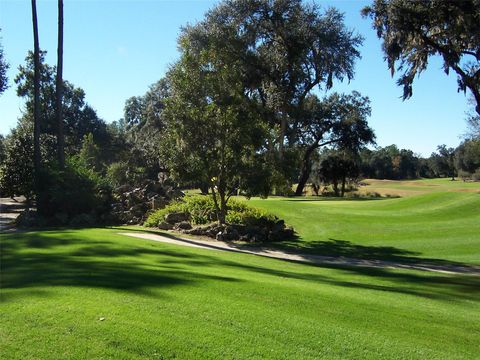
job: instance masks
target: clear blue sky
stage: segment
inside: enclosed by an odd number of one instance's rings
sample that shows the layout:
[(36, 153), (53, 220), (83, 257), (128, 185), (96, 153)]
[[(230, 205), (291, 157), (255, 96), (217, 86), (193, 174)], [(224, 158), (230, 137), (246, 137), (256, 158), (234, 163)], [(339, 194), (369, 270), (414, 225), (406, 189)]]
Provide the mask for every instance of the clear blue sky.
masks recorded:
[[(176, 41), (181, 26), (201, 20), (205, 12), (217, 2), (203, 0), (181, 1), (167, 1), (157, 0), (147, 1), (93, 0), (73, 1), (65, 0), (64, 57), (64, 78), (85, 90), (87, 102), (108, 122), (122, 118), (124, 101), (131, 96), (144, 94), (150, 85), (162, 77), (167, 69), (178, 57)], [(461, 134), (465, 132), (465, 112), (468, 108), (466, 95), (457, 92), (455, 75), (446, 76), (441, 69), (441, 59), (435, 59), (415, 83), (413, 98), (404, 102), (400, 98), (402, 91), (391, 77), (381, 52), (381, 45), (368, 19), (362, 19), (359, 13), (367, 1), (316, 1), (323, 6), (334, 6), (345, 13), (345, 23), (366, 38), (361, 51), (362, 59), (357, 62), (355, 79), (349, 83), (335, 84), (333, 90), (344, 92), (356, 90), (370, 97), (372, 104), (372, 115), (369, 122), (376, 132), (378, 145), (383, 146), (394, 143), (403, 148), (407, 148), (427, 156), (440, 144), (455, 146), (459, 144)], [(0, 133), (7, 134), (14, 125), (22, 110), (22, 101), (16, 97), (13, 79), (33, 43), (30, 2), (25, 0), (0, 0), (0, 36), (6, 58), (11, 67), (9, 71), (10, 87), (0, 98)], [(56, 1), (37, 0), (40, 47), (48, 51), (47, 62), (55, 64), (56, 44), (57, 8)]]

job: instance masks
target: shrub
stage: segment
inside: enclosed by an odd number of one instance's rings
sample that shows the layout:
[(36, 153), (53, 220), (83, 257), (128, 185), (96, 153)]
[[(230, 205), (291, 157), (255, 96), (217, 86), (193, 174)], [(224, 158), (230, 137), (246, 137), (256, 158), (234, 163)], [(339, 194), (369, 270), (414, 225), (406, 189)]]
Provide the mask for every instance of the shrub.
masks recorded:
[(76, 216), (81, 215), (82, 220), (86, 219), (85, 214), (89, 215), (92, 221), (85, 221), (85, 225), (105, 219), (110, 211), (112, 199), (111, 190), (107, 182), (92, 170), (88, 169), (79, 162), (73, 159), (69, 159), (62, 170), (52, 165), (45, 169), (42, 175), (43, 190), (41, 192), (37, 201), (41, 204), (42, 216), (46, 217), (53, 225), (62, 225), (73, 220)]
[[(155, 227), (164, 220), (167, 214), (177, 212), (184, 212), (189, 214), (192, 223), (196, 225), (206, 224), (213, 222), (217, 219), (214, 202), (211, 196), (198, 195), (183, 198), (182, 200), (173, 202), (164, 208), (151, 213), (143, 225), (150, 227)], [(232, 199), (228, 201), (228, 210), (226, 218), (227, 223), (234, 224), (240, 224), (252, 226), (261, 226), (267, 223), (273, 223), (278, 220), (275, 216), (266, 212), (266, 211), (254, 208), (243, 202)]]

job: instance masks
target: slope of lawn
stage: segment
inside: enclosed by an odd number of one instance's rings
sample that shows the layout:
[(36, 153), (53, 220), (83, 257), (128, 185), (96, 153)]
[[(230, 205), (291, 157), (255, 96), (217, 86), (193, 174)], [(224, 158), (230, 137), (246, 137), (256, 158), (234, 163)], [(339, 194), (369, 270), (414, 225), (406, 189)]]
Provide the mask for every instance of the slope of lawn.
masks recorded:
[[(1, 280), (0, 351), (2, 359), (338, 359), (477, 359), (480, 352), (480, 278), (472, 276), (458, 276), (434, 273), (381, 269), (317, 267), (243, 254), (188, 248), (121, 236), (116, 229), (66, 230), (1, 234)], [(426, 216), (428, 209), (416, 209), (415, 214), (403, 215), (401, 210), (407, 208), (406, 199), (376, 201), (363, 210), (352, 203), (331, 202), (332, 208), (328, 213), (319, 202), (276, 202), (282, 212), (289, 206), (303, 214), (288, 220), (305, 219), (311, 211), (324, 219), (318, 231), (334, 231), (333, 224), (325, 219), (346, 212), (360, 217), (356, 221), (368, 227), (365, 217), (384, 212), (399, 213), (385, 220), (385, 228), (396, 218), (406, 224), (415, 223), (416, 216)], [(467, 199), (441, 198), (437, 201), (449, 203), (451, 208), (471, 207), (475, 202)], [(306, 226), (300, 229), (311, 235), (316, 228)], [(438, 217), (448, 221), (448, 216), (439, 213)], [(349, 232), (361, 232), (352, 226)]]
[[(253, 199), (248, 202), (255, 206), (269, 210), (285, 220), (297, 230), (299, 240), (277, 245), (284, 248), (325, 255), (381, 259), (401, 261), (414, 261), (418, 259), (431, 260), (435, 259), (470, 264), (480, 264), (480, 193), (452, 189), (445, 191), (449, 184), (462, 182), (451, 182), (445, 179), (422, 181), (425, 187), (430, 184), (434, 189), (436, 184), (442, 187), (443, 191), (433, 191), (401, 198), (372, 200), (358, 199), (323, 199), (318, 197)], [(401, 190), (409, 187), (411, 182), (400, 182), (390, 182)], [(480, 184), (467, 184), (470, 189), (480, 190)]]

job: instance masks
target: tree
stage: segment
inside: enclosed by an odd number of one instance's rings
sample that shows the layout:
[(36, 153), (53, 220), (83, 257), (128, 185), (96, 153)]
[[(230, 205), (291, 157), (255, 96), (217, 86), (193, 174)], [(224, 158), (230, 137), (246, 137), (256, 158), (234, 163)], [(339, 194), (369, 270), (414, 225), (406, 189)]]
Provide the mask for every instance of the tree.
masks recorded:
[(4, 57), (4, 55), (3, 48), (0, 43), (0, 94), (1, 94), (7, 89), (8, 85), (7, 70), (8, 70), (9, 66)]
[[(83, 137), (91, 132), (99, 145), (105, 145), (109, 139), (105, 122), (98, 117), (94, 109), (89, 106), (85, 101), (85, 92), (80, 88), (76, 87), (69, 82), (62, 79), (63, 83), (62, 109), (64, 126), (65, 144), (65, 148), (67, 155), (72, 155), (78, 152), (82, 145)], [(56, 112), (56, 68), (45, 63), (45, 58), (46, 52), (40, 51), (40, 78), (39, 111), (42, 116), (42, 122), (40, 125), (40, 133), (54, 136), (58, 136), (58, 130)], [(25, 99), (25, 108), (22, 116), (28, 121), (33, 121), (34, 105), (34, 65), (33, 54), (29, 53), (26, 58), (25, 65), (19, 66), (19, 72), (14, 80), (17, 85), (17, 95)]]
[[(7, 196), (24, 195), (29, 202), (33, 197), (38, 195), (35, 186), (34, 160), (33, 153), (34, 148), (33, 139), (33, 122), (20, 120), (18, 124), (5, 139), (3, 143), (4, 150), (3, 157), (0, 167), (0, 191), (3, 196)], [(40, 137), (41, 158), (45, 160), (52, 158), (55, 151), (55, 145), (54, 138), (45, 134)]]
[(422, 1), (402, 0), (375, 0), (372, 6), (365, 7), (362, 11), (363, 16), (369, 16), (373, 21), (373, 26), (379, 38), (383, 39), (383, 50), (388, 63), (388, 67), (393, 75), (395, 71), (403, 72), (397, 83), (403, 87), (403, 98), (406, 99), (412, 96), (414, 78), (427, 68), (429, 57), (436, 55), (442, 56), (443, 62), (443, 69), (447, 75), (452, 70), (458, 75), (458, 90), (464, 92), (468, 89), (472, 94), (476, 102), (476, 111), (480, 116), (480, 0), (426, 0)]
[[(162, 142), (164, 159), (173, 178), (177, 180), (197, 181), (209, 184), (219, 223), (224, 224), (227, 211), (227, 200), (240, 189), (250, 190), (248, 181), (244, 182), (245, 177), (251, 177), (257, 168), (257, 160), (262, 158), (267, 131), (265, 124), (258, 115), (259, 111), (256, 104), (248, 99), (242, 82), (237, 80), (241, 74), (233, 59), (228, 63), (224, 63), (222, 57), (216, 55), (223, 50), (215, 47), (205, 49), (200, 53), (192, 54), (189, 40), (181, 41), (181, 58), (169, 73), (172, 95), (167, 99), (164, 117), (166, 126), (165, 137)], [(256, 186), (264, 181), (265, 177), (257, 173)], [(206, 57), (209, 61), (211, 66), (201, 66)]]
[(127, 99), (124, 109), (124, 119), (126, 127), (126, 140), (129, 144), (131, 153), (136, 154), (127, 161), (134, 166), (141, 166), (146, 170), (148, 178), (156, 179), (159, 172), (165, 171), (165, 164), (160, 163), (158, 155), (159, 151), (159, 140), (163, 135), (165, 124), (163, 118), (163, 111), (165, 107), (165, 101), (170, 95), (170, 86), (167, 78), (163, 78), (151, 86), (144, 96), (135, 96)]
[[(40, 139), (40, 120), (41, 122), (40, 113), (40, 53), (38, 31), (38, 26), (36, 6), (36, 0), (31, 0), (32, 12), (32, 20), (34, 40), (34, 46), (33, 61), (34, 65), (33, 94), (33, 124), (34, 122), (33, 131), (33, 146), (34, 180), (37, 198), (41, 190), (40, 178), (41, 166)], [(41, 211), (42, 204), (39, 202), (37, 205), (37, 209)]]
[(57, 55), (56, 87), (56, 102), (55, 106), (56, 112), (57, 134), (58, 158), (60, 168), (63, 168), (65, 164), (64, 141), (64, 128), (62, 100), (63, 98), (63, 32), (63, 0), (58, 0), (58, 32)]
[(476, 174), (477, 180), (480, 180), (480, 139), (468, 139), (458, 146), (458, 147), (455, 151), (455, 166), (458, 171), (460, 176), (464, 177), (467, 176), (471, 176), (472, 174)]
[(437, 153), (432, 153), (430, 159), (432, 165), (431, 165), (434, 170), (438, 176), (446, 176), (451, 177), (452, 180), (455, 180), (456, 172), (454, 160), (455, 152), (455, 148), (449, 148), (445, 145), (439, 145), (437, 148)]
[(340, 151), (330, 151), (326, 153), (320, 163), (320, 166), (318, 172), (318, 176), (321, 182), (327, 185), (331, 183), (336, 197), (344, 197), (347, 180), (348, 181), (355, 180), (359, 174), (359, 170), (356, 162), (352, 156), (346, 151)]
[[(270, 1), (228, 0), (221, 3), (207, 14), (203, 21), (194, 26), (189, 26), (184, 29), (180, 41), (189, 41), (191, 54), (201, 54), (205, 48), (222, 49), (215, 54), (218, 59), (217, 63), (236, 67), (240, 76), (234, 80), (242, 82), (249, 99), (261, 105), (260, 113), (264, 120), (269, 123), (273, 137), (268, 146), (269, 153), (278, 152), (278, 156), (271, 153), (270, 160), (275, 162), (276, 171), (284, 171), (286, 147), (295, 145), (291, 138), (296, 133), (292, 126), (295, 122), (295, 117), (306, 98), (315, 89), (331, 89), (334, 80), (353, 79), (355, 61), (360, 55), (357, 48), (362, 42), (362, 38), (345, 27), (342, 14), (332, 7), (323, 12), (316, 4), (307, 4), (299, 0)], [(210, 67), (214, 63), (205, 58), (201, 66)]]
[(310, 176), (312, 168), (312, 156), (318, 148), (328, 145), (335, 145), (356, 154), (364, 146), (374, 141), (375, 136), (372, 129), (368, 127), (367, 118), (370, 114), (369, 99), (354, 91), (349, 95), (334, 93), (322, 101), (313, 95), (306, 99), (304, 106), (296, 124), (298, 145), (303, 151), (301, 166), (301, 171), (295, 195), (300, 196)]

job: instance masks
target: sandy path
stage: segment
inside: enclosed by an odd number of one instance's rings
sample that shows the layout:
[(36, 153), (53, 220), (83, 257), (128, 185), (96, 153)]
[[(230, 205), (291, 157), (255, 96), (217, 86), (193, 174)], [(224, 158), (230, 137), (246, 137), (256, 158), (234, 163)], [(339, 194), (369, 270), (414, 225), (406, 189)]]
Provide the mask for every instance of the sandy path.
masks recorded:
[(480, 276), (480, 266), (462, 266), (446, 265), (424, 264), (420, 263), (410, 264), (401, 263), (379, 260), (373, 260), (357, 259), (341, 257), (333, 257), (317, 255), (285, 253), (285, 252), (240, 244), (236, 244), (217, 241), (210, 241), (198, 239), (187, 239), (170, 236), (163, 236), (159, 234), (132, 232), (124, 232), (119, 234), (122, 235), (177, 245), (220, 251), (229, 251), (250, 254), (272, 258), (293, 261), (297, 261), (311, 264), (326, 265), (351, 266), (404, 269), (428, 271), (450, 274), (463, 274)]

